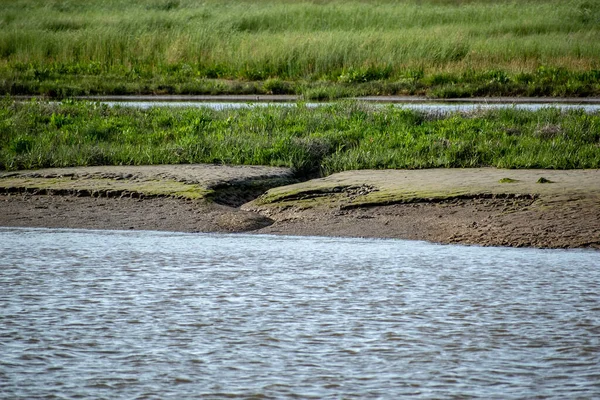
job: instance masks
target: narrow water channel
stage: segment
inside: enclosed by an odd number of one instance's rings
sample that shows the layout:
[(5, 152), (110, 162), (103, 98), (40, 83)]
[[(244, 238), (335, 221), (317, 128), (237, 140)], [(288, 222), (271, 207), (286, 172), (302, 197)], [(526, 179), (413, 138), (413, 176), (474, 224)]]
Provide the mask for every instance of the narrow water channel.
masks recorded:
[[(375, 107), (391, 106), (401, 108), (436, 113), (466, 112), (473, 111), (506, 108), (520, 109), (533, 111), (545, 108), (557, 108), (563, 110), (570, 110), (579, 109), (589, 112), (596, 112), (600, 111), (600, 104), (576, 104), (554, 103), (485, 103), (481, 102), (471, 103), (466, 102), (462, 103), (454, 102), (450, 103), (434, 102), (430, 103), (424, 102), (411, 102), (407, 103), (397, 102), (392, 103), (378, 102), (365, 103), (370, 104)], [(275, 106), (280, 107), (294, 107), (298, 104), (294, 102), (283, 102), (241, 101), (233, 102), (211, 101), (103, 101), (103, 103), (113, 106), (130, 107), (135, 107), (145, 109), (153, 107), (204, 107), (217, 110)], [(303, 104), (309, 107), (317, 107), (332, 104), (327, 102), (308, 102)]]

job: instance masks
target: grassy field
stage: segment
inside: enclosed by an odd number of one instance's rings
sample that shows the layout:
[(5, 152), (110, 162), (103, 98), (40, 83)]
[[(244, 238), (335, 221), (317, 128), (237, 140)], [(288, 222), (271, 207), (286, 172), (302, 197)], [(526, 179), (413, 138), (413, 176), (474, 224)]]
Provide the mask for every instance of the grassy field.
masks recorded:
[(131, 165), (197, 163), (215, 163), (282, 166), (292, 167), (301, 178), (347, 170), (373, 168), (407, 168), (495, 166), (505, 168), (600, 168), (600, 114), (587, 114), (582, 111), (561, 112), (550, 108), (534, 112), (511, 109), (480, 111), (464, 114), (434, 115), (391, 107), (380, 107), (348, 102), (313, 108), (300, 103), (291, 107), (276, 106), (217, 111), (205, 108), (155, 108), (144, 110), (129, 108), (110, 107), (98, 103), (66, 101), (61, 104), (35, 101), (14, 102), (7, 98), (0, 102), (0, 168), (5, 170), (94, 165)]
[(206, 0), (201, 2), (189, 0), (49, 0), (0, 0), (0, 93), (45, 95), (59, 97), (90, 94), (187, 94), (297, 93), (308, 99), (322, 99), (361, 95), (396, 94), (424, 94), (434, 97), (462, 97), (495, 95), (526, 96), (581, 96), (600, 95), (600, 2), (593, 0), (534, 0), (512, 1), (482, 0), (384, 0), (362, 1), (322, 0), (303, 1), (287, 0)]

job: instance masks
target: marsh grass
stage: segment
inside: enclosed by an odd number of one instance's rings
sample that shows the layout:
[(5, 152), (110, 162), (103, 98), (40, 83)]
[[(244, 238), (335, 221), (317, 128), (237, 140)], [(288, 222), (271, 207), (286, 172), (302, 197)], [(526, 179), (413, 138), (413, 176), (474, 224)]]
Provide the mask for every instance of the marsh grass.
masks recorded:
[[(292, 107), (271, 106), (219, 111), (206, 108), (153, 108), (146, 110), (133, 108), (109, 107), (103, 104), (68, 100), (61, 104), (35, 101), (15, 102), (8, 98), (0, 104), (0, 168), (7, 170), (94, 165), (125, 165), (203, 163), (286, 166), (294, 169), (299, 176), (325, 175), (339, 171), (357, 169), (455, 167), (548, 168), (600, 168), (600, 115), (574, 111), (563, 112), (551, 108), (534, 111), (504, 109), (460, 114), (436, 115), (393, 107), (379, 107), (350, 102), (311, 108), (300, 103)], [(551, 134), (539, 134), (546, 131), (551, 127)]]
[(0, 91), (14, 94), (43, 94), (60, 97), (85, 94), (168, 93), (303, 93), (308, 98), (332, 98), (363, 94), (426, 94), (439, 97), (461, 97), (479, 95), (585, 96), (600, 93), (600, 6), (594, 1), (529, 0), (517, 2), (442, 0), (399, 1), (379, 0), (366, 2), (337, 0), (309, 1), (276, 0), (242, 1), (143, 0), (124, 2), (115, 0), (65, 1), (22, 0), (2, 2), (0, 13)]

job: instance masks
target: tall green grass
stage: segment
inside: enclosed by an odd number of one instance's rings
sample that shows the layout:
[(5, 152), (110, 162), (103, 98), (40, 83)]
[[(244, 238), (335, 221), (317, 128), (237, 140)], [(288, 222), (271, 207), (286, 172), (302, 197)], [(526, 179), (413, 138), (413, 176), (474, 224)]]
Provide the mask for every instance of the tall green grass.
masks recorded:
[(435, 115), (392, 107), (379, 107), (350, 102), (312, 108), (301, 103), (290, 107), (276, 106), (217, 111), (205, 108), (154, 108), (146, 110), (112, 107), (97, 103), (66, 101), (61, 104), (33, 101), (22, 103), (4, 99), (0, 104), (0, 168), (5, 170), (94, 165), (122, 165), (206, 163), (285, 166), (293, 168), (299, 176), (326, 174), (344, 170), (372, 168), (409, 168), (494, 166), (504, 168), (600, 168), (600, 115), (576, 110), (565, 112), (550, 108), (534, 112), (512, 109), (482, 111), (466, 114)]
[[(590, 95), (600, 93), (600, 3), (588, 0), (561, 1), (556, 0), (494, 1), (490, 0), (352, 1), (333, 0), (305, 1), (277, 0), (242, 1), (144, 0), (133, 1), (101, 0), (80, 1), (2, 0), (0, 10), (0, 90), (6, 93), (64, 95), (103, 93), (204, 93), (272, 92), (303, 93), (314, 97), (353, 94), (425, 93), (436, 96), (494, 94)], [(252, 85), (232, 84), (231, 80), (262, 83)]]

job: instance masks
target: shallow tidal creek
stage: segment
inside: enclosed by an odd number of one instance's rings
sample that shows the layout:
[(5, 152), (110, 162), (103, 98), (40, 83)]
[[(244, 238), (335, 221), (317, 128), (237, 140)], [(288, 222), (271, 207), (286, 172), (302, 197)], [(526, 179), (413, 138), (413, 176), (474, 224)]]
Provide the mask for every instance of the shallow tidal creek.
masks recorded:
[(600, 398), (600, 252), (589, 250), (550, 250), (448, 246), (413, 241), (247, 235), (191, 234), (157, 232), (0, 228), (0, 398), (93, 398), (168, 399), (195, 398), (322, 398), (393, 399), (400, 397), (510, 399), (535, 398)]
[[(390, 106), (429, 113), (444, 114), (459, 112), (472, 112), (499, 109), (515, 109), (535, 111), (545, 108), (556, 108), (563, 111), (574, 110), (582, 110), (589, 113), (600, 111), (600, 104), (596, 103), (582, 104), (558, 103), (510, 103), (460, 102), (425, 102), (388, 103), (384, 102), (364, 102), (374, 107), (381, 107)], [(137, 101), (101, 101), (109, 106), (132, 107), (144, 109), (155, 107), (200, 107), (218, 110), (276, 106), (281, 107), (297, 107), (297, 102), (241, 101)], [(304, 104), (310, 108), (334, 104), (326, 102), (309, 102)]]

